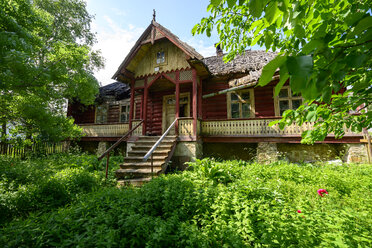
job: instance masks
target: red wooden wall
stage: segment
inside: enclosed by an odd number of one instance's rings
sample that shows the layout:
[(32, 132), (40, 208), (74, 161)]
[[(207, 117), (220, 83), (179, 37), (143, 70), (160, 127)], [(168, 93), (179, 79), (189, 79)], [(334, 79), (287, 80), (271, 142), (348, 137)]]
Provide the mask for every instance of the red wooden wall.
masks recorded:
[(95, 107), (93, 106), (86, 106), (77, 102), (71, 103), (70, 102), (68, 103), (67, 116), (73, 117), (75, 121), (74, 123), (79, 124), (90, 123), (94, 123), (95, 121)]
[[(274, 102), (273, 93), (273, 89), (277, 81), (271, 83), (264, 87), (254, 87), (255, 107), (255, 111), (256, 118), (271, 117), (275, 116)], [(202, 112), (203, 119), (227, 119), (227, 94), (223, 94), (205, 99), (203, 99)], [(203, 95), (220, 91), (229, 88), (227, 80), (225, 81), (219, 81), (215, 82), (209, 81), (203, 81)]]
[[(205, 119), (226, 119), (227, 117), (227, 99), (226, 94), (216, 96), (205, 99), (202, 99), (202, 118)], [(203, 94), (204, 95), (217, 92), (221, 90), (227, 89), (229, 88), (228, 83), (227, 81), (211, 82), (212, 81), (203, 80), (203, 86), (202, 90)]]

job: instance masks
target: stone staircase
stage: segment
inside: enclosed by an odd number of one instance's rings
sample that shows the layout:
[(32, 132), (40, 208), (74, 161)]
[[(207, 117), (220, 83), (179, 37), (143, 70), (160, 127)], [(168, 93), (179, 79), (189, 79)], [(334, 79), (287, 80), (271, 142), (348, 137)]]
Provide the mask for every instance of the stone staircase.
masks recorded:
[(153, 175), (151, 172), (151, 157), (144, 163), (143, 158), (146, 154), (160, 137), (161, 136), (141, 136), (135, 143), (132, 147), (131, 151), (127, 153), (127, 157), (124, 158), (124, 163), (120, 165), (121, 168), (115, 172), (119, 185), (123, 186), (128, 185), (139, 186), (146, 182), (151, 180), (152, 176), (156, 176), (160, 174), (165, 172), (167, 165), (173, 154), (176, 143), (177, 137), (175, 136), (166, 136), (161, 143), (156, 149), (153, 153)]

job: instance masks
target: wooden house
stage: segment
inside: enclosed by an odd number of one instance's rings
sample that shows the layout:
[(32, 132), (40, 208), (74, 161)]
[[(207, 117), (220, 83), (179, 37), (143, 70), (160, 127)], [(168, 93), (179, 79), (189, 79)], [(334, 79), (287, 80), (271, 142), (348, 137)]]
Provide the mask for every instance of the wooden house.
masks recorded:
[[(330, 134), (323, 143), (310, 146), (300, 145), (301, 132), (312, 127), (312, 123), (307, 123), (302, 126), (293, 125), (281, 131), (277, 126), (269, 127), (271, 121), (279, 118), (286, 109), (295, 108), (302, 103), (301, 95), (293, 95), (288, 86), (283, 87), (278, 96), (274, 96), (274, 87), (278, 80), (278, 76), (274, 76), (272, 82), (264, 87), (256, 87), (263, 66), (276, 56), (274, 52), (256, 51), (247, 51), (228, 63), (223, 63), (223, 52), (218, 47), (215, 56), (205, 58), (194, 49), (157, 22), (153, 20), (132, 48), (113, 76), (114, 79), (130, 87), (130, 98), (113, 103), (109, 101), (80, 113), (71, 113), (77, 123), (82, 125), (87, 135), (82, 139), (103, 142), (117, 140), (132, 128), (137, 127), (126, 140), (128, 156), (121, 170), (117, 172), (118, 176), (136, 175), (141, 177), (149, 174), (149, 162), (141, 161), (144, 155), (175, 120), (175, 125), (171, 128), (168, 136), (153, 154), (154, 173), (164, 172), (166, 162), (172, 161), (172, 165), (181, 164), (195, 157), (210, 156), (218, 156), (222, 158), (240, 158), (249, 159), (255, 157), (261, 161), (272, 161), (282, 156), (292, 160), (330, 160), (337, 156), (342, 157), (342, 150), (352, 161), (354, 154), (365, 153), (360, 143), (361, 135), (346, 131), (345, 137), (339, 140)], [(343, 144), (350, 144), (346, 148)]]

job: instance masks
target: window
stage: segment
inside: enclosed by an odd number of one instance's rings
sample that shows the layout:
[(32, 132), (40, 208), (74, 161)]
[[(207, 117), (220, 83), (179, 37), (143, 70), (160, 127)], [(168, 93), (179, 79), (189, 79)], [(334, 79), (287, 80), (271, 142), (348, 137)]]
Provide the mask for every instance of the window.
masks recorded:
[(129, 122), (130, 105), (129, 103), (124, 103), (126, 104), (121, 104), (120, 107), (120, 122)]
[(246, 90), (230, 92), (229, 92), (227, 96), (228, 98), (228, 118), (250, 118), (255, 117), (254, 102), (254, 98), (253, 89), (250, 89)]
[(96, 114), (95, 123), (97, 123), (102, 124), (107, 122), (107, 112), (108, 108), (107, 104), (101, 104), (96, 107)]
[(161, 52), (157, 52), (157, 55), (156, 60), (157, 64), (161, 64), (165, 63), (165, 52), (163, 51), (159, 51)]
[(288, 109), (297, 109), (303, 103), (303, 99), (300, 94), (292, 94), (292, 92), (289, 86), (284, 86), (280, 91), (278, 96), (275, 96), (275, 115), (278, 116), (282, 116), (283, 112)]
[(162, 49), (157, 50), (155, 60), (156, 58), (156, 66), (162, 65), (166, 65), (167, 63), (167, 53), (165, 49), (164, 48), (160, 48)]

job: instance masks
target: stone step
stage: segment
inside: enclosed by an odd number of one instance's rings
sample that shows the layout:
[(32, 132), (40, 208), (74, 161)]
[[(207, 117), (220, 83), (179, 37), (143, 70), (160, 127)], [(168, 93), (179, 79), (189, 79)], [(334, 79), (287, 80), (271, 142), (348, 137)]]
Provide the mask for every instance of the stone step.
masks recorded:
[[(142, 149), (144, 150), (137, 150), (129, 152), (128, 153), (128, 157), (144, 157), (147, 153), (150, 150), (146, 150)], [(170, 151), (170, 149), (159, 149), (157, 148), (153, 153), (154, 156), (167, 156)]]
[[(125, 178), (125, 177), (134, 179), (135, 178), (140, 178), (151, 177), (152, 173), (151, 174), (151, 169), (147, 168), (139, 169), (119, 169), (115, 171), (116, 178), (123, 179), (121, 178)], [(154, 167), (153, 174), (155, 175), (160, 174), (162, 170), (158, 168), (156, 170)]]
[[(135, 146), (138, 145), (151, 145), (151, 146), (155, 144), (156, 142), (157, 141), (147, 140), (138, 140), (137, 142), (136, 140)], [(176, 141), (172, 140), (164, 140), (159, 144), (164, 145), (170, 145), (174, 143)]]
[(151, 181), (152, 178), (150, 177), (144, 177), (146, 178), (142, 178), (126, 179), (122, 179), (117, 181), (119, 186), (133, 186), (137, 187), (141, 186), (147, 182)]
[[(150, 161), (144, 162), (140, 161), (142, 162), (125, 163), (121, 164), (120, 167), (124, 169), (124, 168), (128, 167), (135, 168), (151, 168), (151, 163)], [(164, 163), (163, 161), (154, 161), (153, 166), (161, 168)]]
[[(141, 156), (133, 157), (129, 157), (129, 156), (124, 158), (124, 162), (128, 163), (137, 162), (141, 162), (143, 161), (143, 157)], [(157, 161), (165, 161), (167, 157), (167, 155), (163, 155), (165, 156), (153, 156), (153, 160), (154, 162)], [(151, 160), (151, 155), (147, 161), (150, 162)]]
[[(153, 145), (149, 144), (137, 144), (132, 147), (132, 151), (142, 150), (146, 150), (149, 151)], [(172, 146), (172, 144), (160, 144), (157, 148), (156, 150), (162, 149), (166, 149), (170, 150)]]

